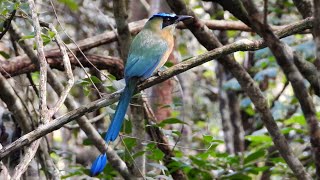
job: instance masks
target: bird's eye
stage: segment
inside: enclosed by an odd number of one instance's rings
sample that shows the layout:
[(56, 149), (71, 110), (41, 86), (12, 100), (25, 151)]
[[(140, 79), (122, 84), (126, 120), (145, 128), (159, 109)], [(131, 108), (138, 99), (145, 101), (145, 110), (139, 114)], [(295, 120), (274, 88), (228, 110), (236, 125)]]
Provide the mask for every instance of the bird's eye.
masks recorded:
[(168, 17), (163, 19), (162, 28), (166, 28), (165, 27), (173, 24), (174, 22), (174, 20), (172, 18)]

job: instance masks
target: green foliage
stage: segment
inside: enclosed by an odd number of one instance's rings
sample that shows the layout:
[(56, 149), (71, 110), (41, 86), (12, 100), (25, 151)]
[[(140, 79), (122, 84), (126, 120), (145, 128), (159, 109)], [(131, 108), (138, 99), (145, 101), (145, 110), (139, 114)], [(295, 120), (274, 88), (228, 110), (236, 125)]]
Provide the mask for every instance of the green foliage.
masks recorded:
[(158, 126), (163, 128), (165, 125), (176, 124), (186, 124), (186, 123), (176, 118), (169, 118), (167, 119), (166, 119), (162, 121), (160, 121), (162, 122), (158, 124)]
[[(187, 79), (184, 75), (178, 76), (184, 93), (177, 89), (172, 90), (173, 98), (173, 103), (156, 105), (160, 109), (169, 107), (172, 111), (171, 116), (152, 126), (160, 129), (168, 140), (168, 148), (174, 152), (174, 157), (170, 158), (170, 163), (166, 164), (167, 153), (158, 148), (165, 144), (154, 142), (148, 137), (141, 139), (129, 137), (132, 132), (132, 122), (126, 115), (121, 134), (126, 134), (112, 143), (112, 147), (129, 168), (134, 166), (134, 160), (146, 154), (147, 168), (146, 179), (172, 179), (170, 173), (176, 170), (182, 170), (189, 179), (209, 180), (214, 179), (249, 180), (259, 179), (263, 173), (268, 171), (271, 175), (271, 179), (293, 179), (292, 172), (273, 145), (272, 139), (263, 125), (261, 118), (249, 97), (241, 88), (237, 80), (226, 72), (226, 80), (221, 89), (216, 61), (212, 61), (186, 72)], [(250, 53), (255, 53), (253, 58), (246, 52), (237, 52), (232, 54), (238, 63), (242, 65), (263, 91), (263, 95), (269, 103), (272, 114), (280, 130), (286, 137), (296, 156), (301, 159), (308, 172), (313, 173), (315, 168), (311, 161), (312, 156), (306, 120), (290, 85), (282, 92), (282, 88), (287, 81), (275, 58), (267, 47)], [(80, 39), (104, 31), (109, 28), (106, 24), (113, 24), (113, 20), (105, 22), (97, 17), (103, 14), (112, 17), (113, 10), (112, 1), (103, 2), (104, 7), (100, 13), (94, 6), (93, 11), (87, 12), (86, 1), (68, 0), (59, 0), (57, 11), (65, 31)], [(224, 112), (220, 112), (220, 91), (234, 91), (237, 97), (240, 110), (245, 136), (244, 152), (230, 153), (224, 141), (225, 131), (222, 125), (222, 116)], [(95, 92), (93, 84), (103, 85), (107, 93), (112, 93), (122, 88), (124, 83), (116, 80), (115, 76), (109, 74), (101, 80), (95, 76), (83, 78), (81, 73), (73, 88), (71, 94), (82, 102), (88, 102), (97, 98), (92, 92)], [(275, 25), (281, 25), (297, 21), (300, 18), (291, 0), (270, 0), (268, 7), (268, 21)], [(175, 48), (179, 53), (178, 57), (179, 61), (186, 61), (206, 51), (193, 37), (189, 31), (182, 31), (178, 30)], [(85, 175), (89, 175), (89, 170), (81, 165), (76, 164), (74, 155), (52, 148), (51, 156), (55, 161), (70, 162), (63, 174), (62, 179), (79, 179)], [(205, 2), (187, 0), (188, 4), (200, 19), (217, 19), (224, 18), (230, 21), (239, 21), (230, 13), (214, 7), (207, 8)], [(283, 39), (283, 41), (305, 57), (308, 61), (313, 62), (315, 45), (309, 35), (303, 34), (298, 34)], [(14, 9), (23, 15), (30, 14), (28, 3), (16, 2), (8, 0), (1, 0), (0, 5), (0, 31), (3, 30), (4, 21)], [(230, 43), (242, 38), (259, 39), (260, 37), (254, 33), (236, 31), (232, 30), (221, 33)], [(89, 49), (87, 53), (119, 56), (115, 43)], [(27, 34), (19, 40), (34, 41), (34, 32), (30, 32), (30, 16), (25, 19), (21, 18), (17, 21), (24, 21), (18, 26)], [(83, 149), (93, 145), (91, 140), (80, 136), (80, 129), (72, 130), (72, 136), (76, 138), (75, 144)], [(119, 179), (119, 173), (108, 163), (104, 171), (96, 178), (103, 179)], [(44, 45), (50, 46), (55, 36), (53, 32), (46, 28), (42, 28), (41, 35)], [(53, 146), (59, 146), (65, 138), (60, 136), (53, 138)], [(113, 114), (116, 103), (101, 110)], [(39, 83), (39, 72), (35, 72), (31, 75), (35, 83)], [(0, 50), (0, 55), (7, 59), (14, 55)], [(41, 19), (46, 20), (47, 16), (54, 19), (50, 14), (42, 10), (38, 13), (46, 13)], [(319, 110), (319, 98), (313, 98), (317, 110)], [(136, 146), (142, 144), (144, 149), (133, 152)], [(94, 124), (100, 131), (104, 131), (106, 127), (98, 125)], [(164, 66), (171, 67), (174, 63), (168, 62)], [(262, 1), (255, 2), (261, 6)], [(217, 35), (220, 31), (212, 31)], [(81, 8), (81, 13), (75, 12)], [(235, 119), (230, 114), (233, 123)], [(276, 96), (281, 92), (280, 97)], [(279, 3), (283, 6), (279, 8)]]
[(79, 7), (78, 3), (74, 0), (58, 0), (59, 2), (64, 4), (68, 7), (73, 11), (77, 11)]
[(9, 59), (10, 57), (10, 55), (3, 51), (0, 51), (0, 55), (6, 59)]
[(81, 86), (83, 89), (84, 94), (87, 96), (89, 95), (92, 90), (93, 92), (93, 89), (92, 84), (95, 83), (93, 84), (101, 83), (101, 80), (95, 76), (90, 76), (90, 77), (82, 79), (77, 80), (75, 83), (77, 85)]

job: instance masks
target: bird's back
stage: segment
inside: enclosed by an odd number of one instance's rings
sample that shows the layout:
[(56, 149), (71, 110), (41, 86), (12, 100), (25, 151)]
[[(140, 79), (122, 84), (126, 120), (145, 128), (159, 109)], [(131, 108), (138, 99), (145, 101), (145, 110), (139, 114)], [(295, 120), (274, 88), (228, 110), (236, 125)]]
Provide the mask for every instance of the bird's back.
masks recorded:
[(161, 60), (163, 60), (165, 55), (171, 52), (172, 48), (168, 40), (163, 38), (162, 34), (159, 33), (147, 28), (142, 30), (134, 39), (131, 45), (127, 62), (125, 70), (125, 76), (126, 80), (132, 77), (140, 77), (141, 79), (145, 79), (151, 76), (154, 71), (158, 68), (160, 63), (161, 65)]

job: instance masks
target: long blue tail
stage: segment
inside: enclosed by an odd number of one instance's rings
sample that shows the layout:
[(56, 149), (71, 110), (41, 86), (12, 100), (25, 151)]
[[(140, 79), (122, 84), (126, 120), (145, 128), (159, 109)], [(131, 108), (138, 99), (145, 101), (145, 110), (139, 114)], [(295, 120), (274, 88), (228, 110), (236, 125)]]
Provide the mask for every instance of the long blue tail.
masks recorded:
[(128, 107), (132, 96), (133, 96), (134, 91), (138, 82), (138, 79), (136, 78), (131, 78), (133, 79), (129, 79), (121, 96), (114, 115), (111, 123), (105, 136), (105, 140), (108, 144), (109, 141), (114, 141), (118, 136), (121, 129), (122, 124)]

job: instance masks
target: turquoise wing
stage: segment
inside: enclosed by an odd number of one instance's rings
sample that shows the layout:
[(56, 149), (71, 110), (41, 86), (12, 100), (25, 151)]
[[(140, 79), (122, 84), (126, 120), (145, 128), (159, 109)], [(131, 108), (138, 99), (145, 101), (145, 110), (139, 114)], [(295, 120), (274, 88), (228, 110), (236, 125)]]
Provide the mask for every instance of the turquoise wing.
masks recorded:
[(168, 46), (166, 41), (162, 39), (150, 30), (143, 30), (135, 37), (131, 45), (125, 69), (125, 78), (126, 80), (132, 77), (140, 77), (141, 79), (145, 79), (150, 77), (160, 62), (163, 56), (168, 49)]

